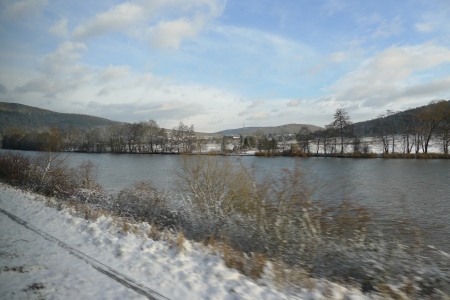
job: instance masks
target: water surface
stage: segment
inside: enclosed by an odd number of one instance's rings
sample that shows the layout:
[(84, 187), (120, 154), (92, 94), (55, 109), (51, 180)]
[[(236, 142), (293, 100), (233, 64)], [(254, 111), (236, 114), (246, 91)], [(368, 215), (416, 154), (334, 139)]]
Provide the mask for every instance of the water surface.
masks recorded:
[[(338, 203), (346, 199), (368, 208), (373, 214), (373, 220), (383, 225), (383, 230), (391, 228), (408, 227), (419, 230), (424, 241), (450, 252), (450, 160), (381, 159), (317, 158), (301, 158), (279, 157), (272, 158), (248, 156), (232, 157), (217, 156), (213, 159), (226, 160), (241, 165), (254, 174), (259, 181), (265, 178), (276, 180), (282, 176), (283, 169), (301, 168), (305, 176), (303, 182), (313, 189), (315, 199), (320, 199), (326, 203)], [(181, 157), (176, 155), (97, 154), (70, 153), (68, 159), (74, 166), (88, 159), (97, 165), (98, 182), (108, 191), (113, 193), (140, 181), (149, 181), (158, 189), (172, 190), (176, 188), (176, 182), (173, 171), (178, 165)], [(36, 152), (20, 152), (26, 155), (36, 155)]]

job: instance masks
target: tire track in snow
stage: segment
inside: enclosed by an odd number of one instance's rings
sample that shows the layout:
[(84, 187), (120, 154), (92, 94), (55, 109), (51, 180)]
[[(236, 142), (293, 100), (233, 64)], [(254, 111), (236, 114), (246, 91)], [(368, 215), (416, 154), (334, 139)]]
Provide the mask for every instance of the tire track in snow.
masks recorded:
[(17, 223), (41, 236), (47, 240), (54, 243), (68, 251), (69, 253), (91, 265), (93, 268), (116, 281), (121, 284), (150, 299), (155, 300), (170, 299), (164, 296), (127, 276), (113, 269), (91, 257), (73, 248), (65, 243), (45, 232), (39, 229), (25, 221), (1, 208), (0, 207), (0, 212), (2, 213)]

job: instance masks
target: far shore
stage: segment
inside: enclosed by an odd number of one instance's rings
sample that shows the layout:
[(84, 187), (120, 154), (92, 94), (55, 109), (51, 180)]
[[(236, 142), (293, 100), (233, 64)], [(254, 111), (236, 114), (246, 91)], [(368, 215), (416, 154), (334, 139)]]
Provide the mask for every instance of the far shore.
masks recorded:
[(342, 153), (307, 153), (301, 152), (291, 153), (290, 151), (278, 152), (270, 152), (263, 151), (259, 152), (255, 151), (243, 152), (231, 152), (224, 153), (217, 151), (211, 151), (199, 153), (199, 152), (190, 153), (176, 152), (110, 152), (106, 151), (100, 152), (91, 152), (75, 150), (73, 151), (66, 150), (60, 151), (40, 151), (32, 150), (10, 149), (3, 149), (1, 150), (23, 151), (46, 152), (76, 153), (95, 154), (115, 154), (119, 155), (123, 154), (142, 155), (189, 155), (220, 156), (246, 156), (269, 157), (295, 157), (308, 158), (313, 157), (336, 158), (372, 158), (395, 159), (450, 159), (450, 154), (440, 153), (364, 153), (360, 152)]

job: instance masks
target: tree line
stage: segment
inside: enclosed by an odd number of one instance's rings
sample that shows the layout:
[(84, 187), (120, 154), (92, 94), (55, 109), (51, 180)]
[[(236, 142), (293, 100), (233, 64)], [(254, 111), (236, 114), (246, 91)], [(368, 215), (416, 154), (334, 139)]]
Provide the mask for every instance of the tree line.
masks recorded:
[(378, 115), (376, 119), (354, 125), (344, 107), (336, 110), (333, 121), (323, 129), (312, 132), (304, 125), (296, 136), (299, 152), (311, 153), (315, 145), (315, 153), (323, 152), (324, 154), (343, 153), (347, 151), (366, 153), (370, 152), (369, 142), (362, 142), (364, 137), (372, 137), (372, 141), (379, 142), (382, 146), (383, 153), (428, 153), (431, 141), (439, 143), (442, 152), (448, 155), (450, 140), (450, 101), (439, 100), (441, 101), (433, 101), (427, 106), (403, 112), (396, 112), (389, 110), (384, 114)]
[(431, 140), (439, 141), (443, 153), (448, 154), (450, 141), (450, 101), (441, 101), (432, 101), (428, 106), (410, 111), (397, 113), (393, 111), (389, 110), (384, 114), (379, 115), (373, 124), (375, 130), (374, 134), (379, 138), (383, 145), (383, 153), (394, 153), (395, 149), (398, 148), (404, 153), (419, 153), (420, 151), (427, 154)]
[(3, 135), (2, 147), (5, 149), (10, 149), (44, 151), (75, 151), (101, 153), (105, 152), (122, 153), (190, 153), (202, 146), (198, 141), (195, 135), (194, 129), (194, 125), (189, 126), (182, 123), (170, 130), (163, 129), (153, 120), (131, 123), (121, 123), (112, 125), (105, 127), (95, 127), (91, 129), (76, 129), (70, 126), (67, 130), (55, 128), (42, 132), (29, 132), (19, 129), (11, 130)]
[(450, 141), (450, 101), (433, 101), (427, 106), (403, 112), (395, 112), (390, 110), (373, 120), (354, 124), (345, 108), (337, 109), (330, 124), (319, 130), (313, 131), (304, 125), (297, 134), (282, 133), (278, 134), (266, 134), (260, 130), (247, 135), (244, 133), (239, 136), (224, 136), (220, 138), (201, 138), (194, 133), (194, 125), (187, 126), (182, 122), (170, 130), (162, 128), (153, 120), (130, 123), (118, 123), (107, 126), (87, 129), (76, 129), (72, 127), (65, 129), (54, 128), (43, 132), (30, 132), (19, 129), (10, 130), (3, 134), (2, 147), (6, 149), (45, 151), (75, 151), (101, 153), (105, 152), (120, 153), (202, 153), (206, 148), (206, 144), (211, 143), (220, 145), (220, 153), (237, 153), (248, 150), (256, 150), (262, 153), (275, 153), (342, 154), (346, 152), (367, 154), (371, 152), (369, 140), (365, 137), (372, 137), (371, 141), (382, 145), (382, 153), (428, 153), (431, 142), (438, 142), (443, 153), (448, 154)]
[(31, 132), (20, 129), (10, 130), (3, 135), (2, 148), (7, 149), (42, 151), (56, 152), (61, 151), (72, 151), (94, 153), (110, 152), (115, 153), (174, 153), (178, 154), (193, 153), (203, 153), (208, 143), (220, 145), (219, 153), (228, 154), (253, 149), (260, 151), (276, 152), (278, 148), (278, 142), (276, 136), (266, 135), (261, 131), (257, 131), (253, 135), (243, 136), (224, 136), (220, 138), (208, 137), (200, 137), (195, 134), (194, 124), (189, 126), (181, 122), (171, 130), (162, 128), (153, 120), (134, 123), (122, 123), (110, 125), (106, 127), (95, 127), (91, 129), (76, 129), (70, 126), (67, 130), (55, 128), (41, 132)]

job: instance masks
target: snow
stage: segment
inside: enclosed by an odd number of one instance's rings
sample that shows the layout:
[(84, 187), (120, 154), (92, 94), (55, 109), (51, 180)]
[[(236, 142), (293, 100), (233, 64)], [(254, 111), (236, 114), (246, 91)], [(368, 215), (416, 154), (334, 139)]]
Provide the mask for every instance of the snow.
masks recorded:
[[(32, 298), (59, 299), (140, 299), (146, 297), (98, 271), (95, 265), (104, 267), (135, 283), (146, 287), (163, 296), (155, 299), (328, 299), (368, 299), (361, 292), (322, 280), (316, 280), (313, 288), (300, 288), (288, 290), (277, 290), (272, 280), (271, 263), (267, 264), (262, 278), (255, 281), (244, 276), (234, 269), (227, 268), (220, 257), (201, 244), (185, 241), (181, 249), (176, 242), (176, 238), (156, 241), (148, 237), (151, 227), (146, 223), (141, 223), (138, 230), (134, 234), (126, 233), (116, 225), (111, 217), (100, 216), (96, 221), (89, 221), (73, 214), (67, 209), (60, 210), (44, 205), (48, 199), (38, 195), (21, 191), (0, 183), (0, 299), (28, 299)], [(10, 214), (28, 223), (28, 229), (7, 215)]]

